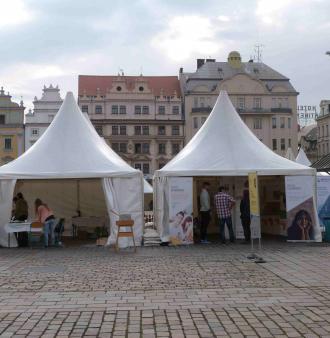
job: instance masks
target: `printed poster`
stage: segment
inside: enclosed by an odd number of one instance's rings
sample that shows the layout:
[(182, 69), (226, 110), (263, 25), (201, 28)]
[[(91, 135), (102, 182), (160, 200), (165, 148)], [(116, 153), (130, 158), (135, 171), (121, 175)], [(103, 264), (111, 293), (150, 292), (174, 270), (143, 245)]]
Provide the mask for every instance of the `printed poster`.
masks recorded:
[(260, 216), (259, 196), (258, 187), (257, 174), (256, 172), (254, 173), (250, 173), (248, 174), (249, 188), (250, 207), (250, 211), (251, 215)]
[(320, 225), (324, 227), (325, 225), (325, 221), (326, 221), (328, 217), (330, 221), (330, 176), (318, 176), (317, 179), (317, 208)]
[(318, 239), (320, 234), (318, 221), (316, 217), (316, 213), (313, 196), (314, 186), (314, 176), (286, 176), (285, 179), (286, 199), (287, 219), (288, 228), (287, 229), (287, 234), (288, 240), (298, 241), (302, 240), (306, 241)]
[(172, 244), (193, 244), (193, 181), (192, 177), (171, 177), (169, 183), (169, 221), (170, 239)]

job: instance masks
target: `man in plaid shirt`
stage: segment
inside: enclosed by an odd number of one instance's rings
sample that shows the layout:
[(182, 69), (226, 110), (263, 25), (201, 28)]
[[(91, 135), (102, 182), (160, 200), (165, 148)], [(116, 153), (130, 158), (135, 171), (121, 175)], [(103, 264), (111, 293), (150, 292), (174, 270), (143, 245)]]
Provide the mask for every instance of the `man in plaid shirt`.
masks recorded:
[(224, 192), (224, 187), (220, 187), (218, 192), (214, 197), (217, 215), (219, 219), (220, 227), (220, 238), (223, 244), (224, 242), (225, 244), (225, 225), (226, 223), (228, 229), (230, 238), (230, 242), (234, 242), (235, 240), (232, 224), (231, 210), (235, 204), (235, 200), (228, 194)]

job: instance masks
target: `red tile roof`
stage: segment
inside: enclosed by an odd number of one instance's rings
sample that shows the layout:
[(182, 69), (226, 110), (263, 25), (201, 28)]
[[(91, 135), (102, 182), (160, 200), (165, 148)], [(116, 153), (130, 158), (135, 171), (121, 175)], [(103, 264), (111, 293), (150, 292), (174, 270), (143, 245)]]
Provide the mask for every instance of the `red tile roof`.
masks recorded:
[[(148, 87), (151, 89), (155, 96), (160, 96), (161, 90), (164, 96), (173, 96), (176, 90), (177, 95), (181, 97), (180, 83), (179, 82), (178, 77), (174, 76), (120, 76), (120, 80), (124, 80), (128, 89), (131, 90), (134, 88), (136, 80), (143, 80), (148, 82)], [(80, 96), (85, 94), (89, 96), (96, 95), (97, 89), (98, 87), (100, 95), (105, 95), (108, 89), (111, 89), (113, 81), (117, 79), (119, 76), (108, 76), (86, 75), (79, 75), (78, 80), (78, 92)]]

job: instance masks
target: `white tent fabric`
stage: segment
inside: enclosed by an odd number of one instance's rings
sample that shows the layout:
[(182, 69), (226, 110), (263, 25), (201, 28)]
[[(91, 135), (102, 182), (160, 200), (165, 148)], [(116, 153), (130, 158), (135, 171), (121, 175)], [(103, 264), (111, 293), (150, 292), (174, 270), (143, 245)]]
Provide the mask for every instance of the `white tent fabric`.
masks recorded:
[(249, 172), (257, 171), (259, 175), (315, 175), (314, 169), (295, 163), (276, 154), (260, 141), (245, 124), (238, 115), (229, 98), (225, 91), (221, 91), (214, 107), (207, 120), (201, 128), (185, 147), (181, 150), (179, 154), (163, 167), (154, 174), (158, 176), (247, 176)]
[[(84, 179), (98, 178), (105, 180), (112, 180), (114, 190), (104, 189), (105, 196), (108, 212), (115, 207), (111, 201), (117, 200), (119, 205), (119, 212), (124, 212), (132, 215), (136, 226), (135, 233), (138, 244), (142, 235), (143, 213), (143, 178), (141, 172), (132, 168), (113, 151), (99, 136), (89, 120), (81, 112), (71, 92), (69, 92), (54, 120), (41, 137), (28, 151), (15, 160), (5, 165), (0, 168), (0, 182), (7, 180), (21, 180)], [(9, 200), (11, 208), (12, 193), (7, 195), (6, 208)], [(9, 219), (1, 219), (0, 230)], [(110, 192), (114, 196), (109, 196)]]
[(303, 148), (300, 148), (300, 149), (296, 158), (296, 162), (303, 165), (308, 166), (310, 166), (312, 164), (307, 157), (305, 152), (304, 152)]
[(153, 192), (153, 188), (145, 179), (143, 180), (144, 186), (144, 194), (152, 194)]
[(255, 172), (259, 175), (310, 175), (315, 176), (315, 169), (296, 163), (276, 154), (260, 141), (245, 124), (241, 119), (232, 104), (226, 91), (221, 91), (213, 109), (205, 123), (180, 153), (161, 169), (156, 171), (154, 179), (155, 198), (155, 221), (162, 240), (166, 241), (169, 236), (168, 221), (169, 202), (168, 197), (168, 180), (163, 178), (183, 176), (189, 177), (200, 176), (248, 176), (250, 172)]
[(290, 161), (295, 161), (295, 157), (294, 155), (291, 147), (290, 146), (287, 150), (285, 157), (287, 159), (292, 160)]

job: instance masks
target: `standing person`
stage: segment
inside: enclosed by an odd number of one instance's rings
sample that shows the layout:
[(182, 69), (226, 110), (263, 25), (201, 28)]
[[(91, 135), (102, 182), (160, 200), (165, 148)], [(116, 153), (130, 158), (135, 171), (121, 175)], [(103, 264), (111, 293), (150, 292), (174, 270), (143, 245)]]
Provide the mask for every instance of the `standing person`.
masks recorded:
[(232, 224), (231, 210), (235, 204), (235, 200), (229, 194), (224, 192), (224, 186), (219, 186), (219, 192), (215, 195), (214, 199), (218, 218), (219, 218), (220, 232), (220, 239), (224, 245), (226, 243), (225, 236), (225, 224), (226, 224), (229, 232), (230, 240), (233, 243), (235, 240)]
[(200, 229), (201, 243), (205, 244), (209, 243), (207, 239), (207, 229), (210, 222), (211, 217), (210, 212), (211, 212), (210, 207), (210, 201), (209, 188), (210, 184), (208, 182), (204, 182), (202, 190), (200, 196), (200, 204), (201, 224)]
[[(18, 192), (16, 196), (15, 208), (14, 215), (14, 220), (21, 221), (23, 222), (27, 220), (28, 216), (28, 205), (21, 192)], [(17, 238), (18, 246), (20, 247), (24, 247), (28, 246), (28, 232), (18, 232), (17, 234)]]
[(251, 223), (250, 206), (249, 196), (249, 192), (246, 188), (243, 192), (243, 197), (240, 203), (240, 205), (241, 221), (244, 233), (245, 241), (247, 243), (249, 243), (251, 238), (251, 232), (250, 227)]
[(55, 241), (54, 234), (54, 230), (55, 218), (52, 210), (44, 203), (38, 198), (35, 201), (35, 210), (37, 218), (37, 222), (38, 221), (44, 224), (44, 246), (48, 248), (49, 238), (49, 234), (51, 241), (51, 245), (54, 245)]

